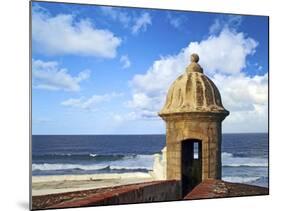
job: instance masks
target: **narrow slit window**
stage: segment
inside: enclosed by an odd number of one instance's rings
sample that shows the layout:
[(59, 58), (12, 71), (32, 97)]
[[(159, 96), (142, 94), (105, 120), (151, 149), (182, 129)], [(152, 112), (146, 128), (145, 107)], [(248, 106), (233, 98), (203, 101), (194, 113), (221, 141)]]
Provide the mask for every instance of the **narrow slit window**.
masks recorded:
[(198, 159), (199, 156), (198, 155), (199, 143), (198, 142), (194, 142), (194, 146), (193, 155), (193, 159)]

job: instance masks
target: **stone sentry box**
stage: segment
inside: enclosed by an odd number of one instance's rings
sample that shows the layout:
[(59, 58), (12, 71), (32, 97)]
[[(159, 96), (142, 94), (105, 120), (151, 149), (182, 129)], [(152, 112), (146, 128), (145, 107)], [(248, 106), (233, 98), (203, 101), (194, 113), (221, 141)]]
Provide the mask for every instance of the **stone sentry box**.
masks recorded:
[(167, 180), (174, 179), (181, 181), (181, 190), (183, 195), (187, 194), (192, 188), (203, 180), (210, 179), (221, 179), (221, 123), (229, 113), (223, 106), (221, 101), (221, 97), (218, 89), (215, 85), (203, 72), (203, 70), (198, 63), (200, 57), (196, 54), (191, 54), (191, 62), (186, 69), (185, 73), (178, 77), (171, 86), (168, 92), (165, 105), (159, 113), (159, 115), (166, 123), (166, 136), (167, 158)]

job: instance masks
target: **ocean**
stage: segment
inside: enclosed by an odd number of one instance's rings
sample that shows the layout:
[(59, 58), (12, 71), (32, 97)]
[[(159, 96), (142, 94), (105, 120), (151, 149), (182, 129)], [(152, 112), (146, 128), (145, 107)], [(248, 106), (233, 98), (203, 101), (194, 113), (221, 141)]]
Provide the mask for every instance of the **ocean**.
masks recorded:
[[(165, 135), (32, 135), (32, 176), (79, 174), (115, 173), (134, 172), (147, 172), (152, 170), (154, 159), (154, 154), (160, 152), (165, 145)], [(268, 133), (252, 133), (244, 134), (222, 134), (222, 179), (226, 181), (250, 184), (266, 187), (268, 187)]]

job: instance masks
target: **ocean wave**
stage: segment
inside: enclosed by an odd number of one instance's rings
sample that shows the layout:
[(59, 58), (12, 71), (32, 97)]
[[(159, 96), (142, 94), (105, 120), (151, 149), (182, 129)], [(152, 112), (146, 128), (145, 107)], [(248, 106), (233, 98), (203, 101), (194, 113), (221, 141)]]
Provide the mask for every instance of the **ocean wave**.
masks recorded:
[[(267, 158), (259, 157), (247, 157), (243, 156), (243, 157), (236, 156), (231, 153), (223, 152), (222, 155), (222, 166), (225, 167), (267, 167), (268, 165), (268, 160)], [(195, 153), (194, 157), (197, 158), (198, 158), (198, 153)]]
[(37, 155), (39, 154), (33, 155), (33, 160), (37, 161), (40, 160), (48, 161), (49, 160), (62, 160), (60, 161), (67, 160), (71, 160), (76, 161), (74, 160), (87, 161), (112, 161), (124, 159), (130, 159), (135, 157), (138, 155), (132, 154), (101, 154), (87, 153), (81, 154), (63, 153), (56, 153), (52, 154), (47, 154)]
[(109, 169), (114, 170), (144, 170), (149, 171), (147, 170), (152, 170), (152, 166), (150, 169), (148, 166), (148, 168), (141, 166), (136, 166), (132, 167), (134, 166), (129, 167), (119, 166), (109, 166)]
[(260, 179), (260, 177), (246, 177), (232, 176), (228, 176), (226, 177), (221, 178), (224, 180), (224, 181), (236, 183), (249, 183), (254, 182)]
[(89, 156), (92, 157), (96, 157), (97, 155), (98, 154), (94, 154), (90, 153)]
[(222, 165), (222, 167), (227, 167), (225, 168), (230, 167), (230, 168), (233, 167), (245, 167), (249, 168), (260, 167), (268, 167), (268, 166), (267, 164), (259, 163), (248, 163), (244, 165), (242, 164), (234, 164)]
[(225, 167), (267, 167), (268, 165), (268, 159), (264, 158), (256, 157), (237, 157), (230, 153), (224, 152), (222, 154), (222, 166)]
[[(88, 154), (63, 154), (41, 155), (42, 156), (58, 156), (53, 159), (44, 159), (42, 158), (36, 161), (32, 164), (32, 171), (39, 170), (43, 171), (54, 170), (61, 170), (78, 169), (87, 171), (88, 170), (104, 170), (107, 168), (113, 170), (134, 170), (138, 169), (147, 170), (152, 170), (154, 161), (154, 155), (130, 154), (117, 154), (107, 155), (90, 153)], [(237, 157), (230, 153), (224, 152), (222, 154), (222, 166), (226, 168), (247, 167), (268, 167), (268, 161), (266, 158), (248, 157)]]
[(130, 166), (132, 167), (121, 166), (97, 165), (89, 165), (69, 164), (53, 164), (46, 163), (42, 164), (32, 164), (32, 171), (51, 171), (70, 170), (76, 170), (91, 171), (96, 170), (94, 171), (105, 170), (122, 170), (124, 171), (129, 170), (137, 170), (146, 171), (151, 170), (151, 168), (147, 168), (143, 166)]
[(88, 165), (70, 164), (53, 164), (45, 163), (43, 164), (32, 164), (32, 171), (40, 170), (41, 171), (47, 171), (64, 170), (69, 170), (73, 169), (82, 170), (101, 170), (109, 168), (109, 166), (103, 165)]
[[(154, 159), (154, 155), (124, 155), (123, 154), (122, 159), (105, 159), (100, 162), (96, 162), (96, 160), (93, 160), (93, 162), (82, 163), (76, 162), (78, 163), (63, 163), (65, 162), (59, 163), (50, 163), (46, 162), (42, 163), (33, 163), (32, 166), (32, 170), (34, 171), (38, 170), (42, 171), (65, 170), (69, 170), (73, 169), (80, 170), (106, 170), (104, 169), (113, 170), (138, 170), (136, 169), (143, 170), (151, 170), (153, 165)], [(102, 155), (96, 155), (92, 154), (93, 158), (95, 158)]]
[(124, 159), (116, 161), (106, 162), (111, 168), (117, 170), (117, 169), (122, 170), (131, 170), (142, 169), (151, 170), (154, 162), (154, 155), (138, 155), (130, 159)]

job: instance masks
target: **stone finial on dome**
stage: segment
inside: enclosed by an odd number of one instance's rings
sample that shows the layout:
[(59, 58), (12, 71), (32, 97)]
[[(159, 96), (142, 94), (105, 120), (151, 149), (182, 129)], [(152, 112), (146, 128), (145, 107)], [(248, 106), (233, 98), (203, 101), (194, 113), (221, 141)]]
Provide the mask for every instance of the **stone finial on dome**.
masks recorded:
[(197, 62), (199, 61), (199, 56), (196, 54), (191, 54), (190, 58), (191, 62), (186, 69), (186, 72), (177, 78), (170, 87), (167, 95), (166, 102), (159, 114), (160, 116), (164, 116), (173, 114), (178, 113), (195, 113), (193, 112), (210, 113), (219, 114), (226, 117), (229, 113), (223, 106), (218, 88), (216, 86), (204, 73), (203, 75), (203, 70)]
[(192, 55), (191, 53), (190, 60), (191, 62), (186, 69), (187, 72), (196, 72), (203, 73), (203, 69), (198, 63), (199, 59), (199, 55), (194, 53)]
[(199, 59), (199, 55), (194, 53), (192, 54), (191, 54), (190, 58), (191, 62), (193, 62), (198, 63)]
[[(221, 140), (222, 122), (229, 113), (223, 106), (219, 91), (214, 82), (205, 75), (202, 68), (198, 63), (200, 57), (196, 53), (190, 56), (190, 63), (183, 74), (179, 76), (171, 85), (167, 94), (166, 101), (162, 109), (158, 114), (166, 123), (166, 179), (179, 181), (179, 192), (183, 197), (187, 194), (202, 181), (212, 179), (221, 179)], [(198, 150), (198, 158), (194, 159), (194, 146), (197, 142)]]

